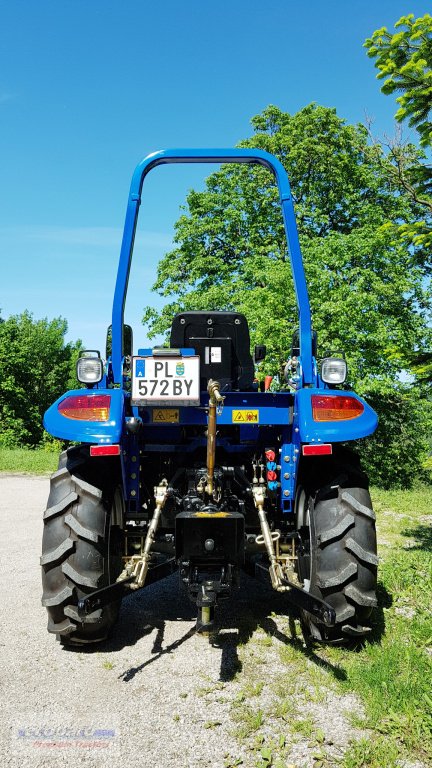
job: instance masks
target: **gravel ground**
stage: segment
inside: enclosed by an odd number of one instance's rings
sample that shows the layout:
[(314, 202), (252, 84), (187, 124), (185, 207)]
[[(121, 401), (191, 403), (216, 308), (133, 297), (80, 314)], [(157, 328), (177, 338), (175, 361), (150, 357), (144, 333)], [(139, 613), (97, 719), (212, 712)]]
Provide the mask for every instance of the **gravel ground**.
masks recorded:
[[(257, 765), (257, 754), (250, 751), (247, 737), (241, 743), (234, 735), (236, 725), (234, 713), (239, 714), (238, 696), (255, 676), (253, 660), (260, 664), (268, 682), (259, 697), (243, 698), (244, 704), (268, 710), (273, 706), (271, 683), (291, 671), (280, 662), (278, 648), (293, 641), (286, 637), (287, 621), (276, 618), (280, 599), (254, 581), (245, 578), (244, 589), (220, 611), (223, 628), (214, 640), (194, 633), (194, 608), (179, 590), (176, 574), (125, 600), (114, 636), (95, 650), (67, 651), (46, 630), (46, 612), (40, 604), (41, 587), (39, 562), (43, 512), (48, 494), (49, 482), (47, 478), (1, 475), (0, 480), (0, 532), (3, 617), (0, 634), (1, 651), (2, 711), (0, 738), (2, 766), (32, 767), (101, 766), (108, 761), (111, 768), (137, 764), (177, 768), (234, 765), (240, 759), (244, 768)], [(331, 692), (321, 701), (306, 701), (302, 713), (331, 736), (328, 754), (340, 755), (350, 739), (363, 735), (348, 725), (345, 711), (362, 710), (353, 696), (340, 697)], [(284, 765), (305, 768), (315, 765), (310, 738), (300, 734)], [(278, 735), (290, 731), (281, 718)], [(274, 636), (269, 648), (265, 646), (266, 632)], [(313, 663), (305, 657), (305, 670)]]

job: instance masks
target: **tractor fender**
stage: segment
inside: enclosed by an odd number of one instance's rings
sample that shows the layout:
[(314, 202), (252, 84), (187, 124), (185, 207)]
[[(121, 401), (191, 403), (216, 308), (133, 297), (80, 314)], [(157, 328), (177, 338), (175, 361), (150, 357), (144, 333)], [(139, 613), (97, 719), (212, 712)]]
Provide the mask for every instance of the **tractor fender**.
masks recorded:
[[(378, 425), (378, 417), (374, 410), (360, 397), (351, 391), (317, 388), (305, 388), (295, 392), (294, 426), (298, 431), (299, 438), (301, 443), (341, 442), (363, 438), (373, 433)], [(315, 395), (321, 398), (350, 398), (363, 406), (362, 412), (355, 416), (345, 419), (315, 420), (313, 412), (312, 399)], [(332, 402), (342, 402), (336, 400)]]
[[(119, 443), (121, 439), (124, 421), (124, 408), (125, 392), (120, 389), (80, 389), (67, 391), (50, 406), (44, 415), (43, 423), (45, 430), (55, 437), (62, 439), (84, 443), (108, 444)], [(104, 420), (85, 419), (85, 409), (102, 403), (106, 407), (95, 413)], [(69, 416), (65, 415), (68, 404), (74, 405), (76, 409), (71, 409)], [(103, 400), (94, 400), (102, 396)], [(94, 414), (95, 410), (91, 410), (90, 415)]]

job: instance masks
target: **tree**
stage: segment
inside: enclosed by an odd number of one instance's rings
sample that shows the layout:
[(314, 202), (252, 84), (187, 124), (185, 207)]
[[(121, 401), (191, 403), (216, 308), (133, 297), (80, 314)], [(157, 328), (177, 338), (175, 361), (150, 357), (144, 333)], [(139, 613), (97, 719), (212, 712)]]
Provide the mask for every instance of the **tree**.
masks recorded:
[(411, 487), (414, 477), (426, 482), (431, 479), (430, 471), (432, 467), (428, 458), (431, 449), (430, 438), (432, 426), (432, 410), (430, 401), (418, 396), (417, 388), (400, 383), (376, 381), (365, 394), (370, 405), (379, 413), (380, 419), (376, 432), (364, 440), (359, 441), (358, 448), (363, 466), (375, 483), (384, 488)]
[(57, 318), (51, 321), (44, 319), (35, 321), (30, 313), (25, 312), (20, 315), (12, 316), (0, 323), (0, 444), (10, 447), (23, 445), (36, 446), (42, 440), (43, 432), (42, 420), (44, 412), (61, 393), (76, 384), (75, 368), (80, 342), (65, 344), (64, 337), (67, 331), (67, 321), (61, 318)]
[[(370, 57), (375, 59), (375, 66), (379, 71), (377, 78), (384, 79), (381, 91), (386, 94), (400, 93), (397, 99), (399, 108), (395, 116), (398, 122), (408, 120), (408, 125), (417, 130), (421, 146), (430, 151), (432, 144), (432, 123), (430, 119), (432, 110), (432, 16), (428, 14), (416, 19), (412, 13), (399, 19), (394, 26), (398, 31), (392, 34), (384, 27), (375, 31), (364, 43)], [(421, 248), (421, 256), (430, 263), (432, 251), (432, 169), (425, 153), (419, 155), (413, 144), (402, 141), (400, 133), (396, 139), (385, 142), (387, 151), (383, 158), (384, 169), (405, 191), (423, 211), (423, 216), (412, 222), (402, 224), (398, 229), (399, 235), (408, 247), (412, 243)], [(430, 385), (432, 381), (432, 353), (420, 349), (411, 356), (411, 366), (419, 381)]]
[[(313, 326), (318, 332), (321, 354), (329, 350), (345, 350), (353, 386), (363, 393), (380, 378), (397, 384), (401, 369), (409, 367), (410, 354), (420, 347), (427, 348), (432, 334), (426, 318), (430, 308), (424, 259), (418, 258), (419, 247), (408, 248), (394, 233), (395, 224), (415, 222), (419, 215), (418, 206), (402, 187), (382, 171), (382, 148), (369, 144), (366, 127), (348, 125), (331, 109), (312, 104), (292, 116), (271, 105), (251, 121), (256, 134), (240, 144), (270, 150), (286, 167), (291, 183), (313, 314)], [(143, 316), (151, 334), (166, 332), (176, 311), (196, 309), (236, 309), (248, 316), (253, 343), (267, 343), (271, 350), (262, 372), (278, 372), (289, 354), (291, 335), (297, 324), (296, 304), (277, 191), (271, 174), (263, 167), (228, 165), (207, 178), (205, 191), (190, 191), (185, 209), (175, 226), (175, 248), (160, 261), (155, 289), (170, 300), (160, 314), (147, 307)]]
[[(430, 309), (423, 261), (418, 262), (416, 248), (409, 250), (393, 235), (392, 223), (415, 221), (416, 213), (413, 201), (382, 172), (379, 146), (369, 146), (365, 127), (346, 125), (333, 109), (310, 105), (293, 116), (271, 106), (251, 121), (256, 132), (253, 138), (242, 142), (241, 146), (254, 146), (273, 152), (285, 165), (291, 182), (315, 325), (323, 349), (345, 349), (355, 384), (383, 374), (396, 377), (417, 344), (427, 346), (429, 334), (425, 312)], [(254, 341), (261, 344), (270, 336), (273, 350), (268, 365), (279, 366), (286, 358), (297, 316), (291, 273), (277, 192), (271, 173), (261, 167), (228, 165), (208, 177), (204, 192), (189, 192), (186, 209), (175, 225), (175, 248), (160, 261), (155, 289), (165, 297), (174, 297), (159, 314), (147, 306), (144, 319), (153, 334), (166, 331), (175, 312), (185, 309), (238, 309), (248, 315)]]
[(430, 147), (432, 143), (432, 123), (430, 119), (432, 108), (432, 16), (428, 14), (416, 19), (413, 13), (399, 18), (394, 27), (400, 31), (390, 34), (385, 26), (374, 32), (371, 38), (367, 39), (364, 44), (370, 57), (375, 59), (375, 66), (379, 71), (377, 78), (384, 79), (381, 91), (386, 94), (400, 93), (396, 100), (400, 104), (395, 116), (399, 122), (407, 119), (410, 127), (414, 127), (419, 133), (421, 146)]

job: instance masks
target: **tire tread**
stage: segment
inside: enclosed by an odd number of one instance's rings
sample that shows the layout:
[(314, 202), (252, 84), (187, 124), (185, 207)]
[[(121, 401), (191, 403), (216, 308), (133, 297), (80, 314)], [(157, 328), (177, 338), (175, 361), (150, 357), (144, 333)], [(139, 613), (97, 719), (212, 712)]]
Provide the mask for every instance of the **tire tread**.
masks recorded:
[(379, 561), (378, 556), (371, 551), (364, 548), (357, 542), (352, 538), (348, 538), (345, 543), (346, 549), (353, 553), (357, 559), (365, 563), (368, 563), (372, 565), (377, 566)]
[(43, 519), (46, 520), (52, 517), (56, 516), (60, 514), (72, 504), (78, 500), (78, 494), (71, 491), (68, 495), (59, 502), (52, 506), (47, 508), (44, 513)]
[(74, 548), (74, 541), (68, 537), (55, 548), (47, 551), (42, 555), (40, 559), (40, 563), (42, 566), (50, 564), (56, 562), (64, 557), (64, 555)]
[(339, 538), (345, 534), (348, 529), (352, 527), (355, 523), (355, 519), (353, 515), (347, 514), (338, 524), (331, 528), (320, 533), (317, 541), (322, 545), (327, 544), (333, 540)]
[(376, 520), (375, 514), (372, 508), (367, 506), (360, 503), (349, 492), (345, 491), (341, 494), (342, 501), (346, 502), (351, 508), (360, 514), (365, 516), (369, 518), (374, 521)]

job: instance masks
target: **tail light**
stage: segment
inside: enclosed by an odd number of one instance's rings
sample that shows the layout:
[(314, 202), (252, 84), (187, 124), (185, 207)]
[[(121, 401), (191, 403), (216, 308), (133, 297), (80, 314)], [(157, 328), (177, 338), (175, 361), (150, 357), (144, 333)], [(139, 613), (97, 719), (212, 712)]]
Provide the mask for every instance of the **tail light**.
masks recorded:
[(94, 394), (96, 395), (71, 395), (62, 400), (57, 407), (60, 414), (70, 419), (92, 421), (107, 421), (109, 417), (111, 397), (108, 395)]
[(322, 444), (307, 444), (303, 445), (302, 450), (302, 454), (305, 456), (311, 456), (332, 455), (332, 444), (326, 444), (320, 443)]
[(90, 457), (107, 456), (116, 456), (120, 455), (120, 444), (112, 444), (110, 445), (94, 445), (90, 446)]
[(344, 420), (354, 419), (362, 414), (364, 410), (364, 406), (360, 401), (353, 397), (348, 395), (344, 396), (316, 395), (312, 395), (312, 411), (314, 421), (321, 422)]

